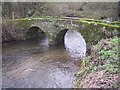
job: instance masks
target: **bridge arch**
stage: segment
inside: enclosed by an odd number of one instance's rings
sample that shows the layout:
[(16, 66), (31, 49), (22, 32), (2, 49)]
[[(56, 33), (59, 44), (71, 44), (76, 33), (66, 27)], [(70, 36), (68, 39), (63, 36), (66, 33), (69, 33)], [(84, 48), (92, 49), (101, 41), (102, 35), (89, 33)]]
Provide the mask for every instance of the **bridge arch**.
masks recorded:
[[(56, 45), (65, 45), (65, 36), (68, 31), (69, 30), (71, 30), (73, 32), (77, 30), (66, 29), (64, 29), (59, 32), (57, 34), (55, 39)], [(87, 43), (83, 35), (78, 31), (77, 32), (81, 35), (79, 35), (83, 40), (84, 38), (84, 42)]]
[(26, 38), (29, 39), (38, 38), (36, 39), (41, 39), (47, 36), (45, 33), (40, 27), (36, 26), (33, 26), (29, 28), (26, 33)]
[(56, 45), (64, 45), (64, 43), (65, 37), (64, 39), (66, 32), (70, 29), (64, 29), (62, 30), (58, 33), (57, 34), (55, 39)]

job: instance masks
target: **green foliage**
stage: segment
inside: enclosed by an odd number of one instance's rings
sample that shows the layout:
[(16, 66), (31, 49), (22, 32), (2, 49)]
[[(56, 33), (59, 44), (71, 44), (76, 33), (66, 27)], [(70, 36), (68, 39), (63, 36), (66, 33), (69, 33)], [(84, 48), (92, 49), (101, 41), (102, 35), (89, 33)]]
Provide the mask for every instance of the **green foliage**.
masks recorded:
[(107, 57), (115, 53), (115, 51), (111, 50), (102, 50), (101, 49), (100, 54), (103, 54), (101, 55), (105, 57), (106, 56)]
[(116, 29), (120, 28), (120, 26), (117, 24), (113, 24), (113, 25), (109, 23), (105, 23), (103, 19), (103, 21), (99, 20), (97, 20), (86, 18), (82, 18), (84, 19), (79, 18), (76, 20), (77, 19), (74, 20), (74, 18), (69, 18), (65, 18), (57, 16), (42, 16), (40, 17), (33, 18), (35, 17), (28, 18), (24, 18), (12, 20), (9, 21), (15, 21), (28, 20), (40, 20), (38, 19), (47, 20), (49, 19), (51, 21), (57, 22), (59, 20), (65, 20), (66, 22), (67, 19), (70, 20), (68, 19), (73, 19), (75, 22), (83, 23), (85, 25), (91, 25), (91, 24), (95, 26), (96, 26), (96, 25), (109, 27), (111, 29), (112, 28), (116, 28)]
[(89, 58), (85, 57), (82, 63), (83, 66), (87, 66), (89, 63)]
[(107, 72), (112, 73), (117, 73), (118, 71), (118, 66), (116, 65), (114, 65), (110, 63), (108, 64), (106, 64), (101, 67)]
[(119, 67), (120, 69), (120, 63), (118, 54), (119, 52), (118, 48), (118, 44), (116, 43), (120, 42), (120, 37), (119, 39), (116, 35), (115, 37), (107, 39), (103, 39), (99, 42), (97, 43), (99, 44), (94, 45), (92, 48), (91, 54), (83, 59), (83, 61), (79, 71), (76, 73), (76, 77), (79, 78), (79, 83), (82, 83), (80, 82), (82, 78), (90, 73), (95, 73), (95, 72), (103, 70), (104, 71), (107, 73), (115, 74), (119, 74), (120, 72)]
[(88, 24), (92, 24), (97, 25), (104, 26), (112, 28), (120, 28), (120, 22), (118, 21), (114, 21), (110, 23), (106, 23), (108, 22), (105, 20), (98, 20), (86, 18), (85, 18), (81, 21), (80, 22)]
[(82, 64), (80, 71), (78, 71), (75, 75), (76, 77), (80, 77), (81, 73), (82, 74), (87, 70), (89, 70), (89, 67), (88, 66), (90, 62), (89, 63), (89, 58), (85, 57), (84, 60), (83, 59), (81, 66)]
[(112, 42), (118, 44), (116, 43), (120, 43), (120, 38), (116, 37), (112, 39)]
[(91, 66), (89, 69), (90, 72), (95, 73), (97, 70), (97, 66)]
[(17, 22), (13, 22), (16, 23), (16, 27), (26, 29), (28, 29), (31, 25), (32, 20), (21, 20)]

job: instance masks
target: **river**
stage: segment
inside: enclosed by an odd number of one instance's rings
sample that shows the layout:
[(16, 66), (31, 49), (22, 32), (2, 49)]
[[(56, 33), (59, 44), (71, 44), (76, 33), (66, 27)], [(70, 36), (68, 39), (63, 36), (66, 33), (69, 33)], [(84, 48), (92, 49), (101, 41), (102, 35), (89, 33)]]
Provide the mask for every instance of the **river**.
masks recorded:
[(3, 44), (2, 49), (2, 76), (3, 83), (2, 87), (5, 88), (69, 88), (73, 87), (73, 81), (75, 80), (75, 76), (74, 76), (77, 70), (79, 69), (82, 57), (85, 56), (86, 50), (86, 44), (84, 39), (83, 38), (77, 31), (73, 30), (68, 30), (65, 36), (65, 44), (66, 45), (57, 47), (58, 46), (49, 46), (47, 38), (41, 39), (43, 40), (38, 39), (34, 39), (23, 41), (18, 41), (6, 43)]

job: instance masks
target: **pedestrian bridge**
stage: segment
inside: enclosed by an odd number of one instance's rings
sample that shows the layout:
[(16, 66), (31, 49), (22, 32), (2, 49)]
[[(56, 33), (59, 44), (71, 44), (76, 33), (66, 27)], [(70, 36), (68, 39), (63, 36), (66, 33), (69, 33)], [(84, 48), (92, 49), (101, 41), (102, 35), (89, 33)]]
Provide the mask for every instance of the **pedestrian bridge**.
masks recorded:
[(69, 30), (77, 30), (83, 37), (87, 43), (95, 44), (98, 41), (102, 38), (109, 37), (115, 34), (118, 34), (118, 30), (120, 30), (120, 22), (116, 21), (111, 22), (104, 20), (98, 20), (85, 18), (69, 17), (56, 17), (44, 16), (46, 17), (34, 18), (26, 18), (10, 20), (6, 23), (8, 23), (12, 26), (14, 30), (17, 30), (17, 33), (20, 33), (19, 38), (23, 40), (30, 39), (28, 38), (33, 38), (37, 36), (41, 36), (41, 33), (44, 33), (48, 38), (50, 45), (51, 43), (58, 44), (64, 44), (64, 37), (65, 33)]

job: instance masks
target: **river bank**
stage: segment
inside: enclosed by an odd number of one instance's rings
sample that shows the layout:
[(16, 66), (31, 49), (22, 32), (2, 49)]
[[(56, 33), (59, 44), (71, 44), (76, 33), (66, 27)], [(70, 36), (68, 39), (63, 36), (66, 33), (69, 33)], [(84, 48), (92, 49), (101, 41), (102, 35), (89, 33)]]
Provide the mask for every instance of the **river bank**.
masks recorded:
[(87, 56), (83, 59), (83, 61), (79, 70), (76, 74), (76, 78), (77, 78), (75, 81), (75, 87), (80, 88), (120, 88), (119, 71), (119, 67), (120, 63), (119, 58), (119, 47), (118, 47), (120, 42), (120, 38), (116, 36), (113, 37), (105, 39), (101, 39), (96, 45), (92, 46), (91, 50), (91, 54)]

